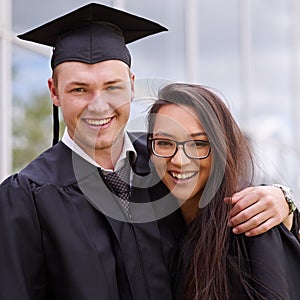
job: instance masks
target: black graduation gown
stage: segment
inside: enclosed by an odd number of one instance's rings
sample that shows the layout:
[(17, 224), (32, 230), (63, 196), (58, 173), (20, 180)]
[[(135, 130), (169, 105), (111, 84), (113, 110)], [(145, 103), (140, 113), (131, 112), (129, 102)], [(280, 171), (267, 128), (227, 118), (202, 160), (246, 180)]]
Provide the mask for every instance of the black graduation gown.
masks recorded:
[[(101, 180), (94, 184), (92, 178), (99, 175), (98, 170), (72, 152), (72, 151), (61, 142), (46, 151), (19, 173), (10, 177), (1, 184), (0, 192), (0, 300), (7, 300), (55, 300), (76, 300), (123, 299), (127, 300), (172, 299), (169, 272), (169, 259), (176, 241), (176, 235), (181, 229), (181, 224), (177, 221), (176, 212), (158, 222), (134, 223), (118, 221), (102, 213), (89, 202), (82, 192), (82, 188), (94, 189), (100, 200), (115, 201)], [(135, 170), (141, 174), (148, 172), (146, 146), (135, 140), (135, 147), (139, 154)], [(140, 189), (137, 184), (132, 193), (133, 201), (149, 201), (153, 195), (146, 189)], [(81, 174), (74, 174), (72, 160), (74, 156), (81, 165)]]
[[(255, 237), (246, 237), (243, 235), (236, 236), (232, 235), (232, 241), (231, 254), (235, 256), (237, 246), (241, 249), (244, 260), (244, 270), (247, 270), (255, 280), (249, 279), (249, 283), (254, 289), (258, 291), (267, 299), (283, 299), (296, 300), (300, 298), (300, 246), (299, 241), (282, 223), (263, 234)], [(231, 291), (232, 299), (240, 300), (241, 299), (249, 299), (249, 296), (245, 295), (245, 291), (241, 287), (240, 279), (234, 273), (230, 272), (229, 274), (231, 281), (232, 290)]]
[[(234, 270), (228, 269), (228, 273), (230, 288), (230, 300), (263, 299), (267, 299), (296, 300), (300, 299), (300, 246), (299, 242), (293, 234), (281, 223), (267, 232), (258, 236), (252, 237), (247, 237), (244, 235), (230, 235), (230, 255), (237, 260), (237, 249), (240, 248), (242, 259), (241, 270), (250, 275), (246, 280), (251, 288), (259, 292), (262, 298), (260, 298), (252, 291), (249, 296), (243, 287), (240, 276)], [(183, 265), (182, 261), (188, 262), (192, 254), (185, 252), (183, 257), (178, 254), (173, 263), (172, 277), (174, 293), (174, 298), (178, 300), (183, 300)]]

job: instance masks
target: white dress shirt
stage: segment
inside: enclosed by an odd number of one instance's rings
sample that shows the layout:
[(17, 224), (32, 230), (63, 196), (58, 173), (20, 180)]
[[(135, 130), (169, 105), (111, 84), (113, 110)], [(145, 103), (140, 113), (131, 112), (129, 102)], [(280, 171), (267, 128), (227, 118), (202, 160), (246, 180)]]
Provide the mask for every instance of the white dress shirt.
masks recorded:
[(93, 165), (105, 172), (110, 172), (118, 170), (125, 164), (125, 160), (127, 159), (127, 153), (132, 152), (134, 153), (134, 159), (136, 158), (137, 154), (129, 137), (127, 132), (125, 132), (124, 138), (124, 142), (122, 150), (118, 159), (115, 166), (114, 170), (110, 169), (106, 169), (101, 166), (91, 157), (77, 144), (71, 138), (68, 133), (67, 129), (66, 127), (61, 141), (68, 147), (77, 154), (84, 159)]

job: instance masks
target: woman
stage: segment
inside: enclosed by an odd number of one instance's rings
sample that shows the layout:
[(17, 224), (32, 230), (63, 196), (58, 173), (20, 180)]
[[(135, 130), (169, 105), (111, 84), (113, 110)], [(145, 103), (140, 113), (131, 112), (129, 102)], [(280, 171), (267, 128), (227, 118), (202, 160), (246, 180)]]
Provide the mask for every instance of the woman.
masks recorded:
[(254, 164), (248, 141), (240, 130), (226, 106), (218, 96), (209, 89), (199, 85), (185, 84), (171, 84), (159, 91), (159, 98), (149, 112), (149, 144), (152, 154), (152, 161), (158, 174), (167, 187), (180, 203), (183, 216), (187, 226), (186, 234), (183, 240), (174, 272), (176, 276), (174, 283), (175, 297), (181, 299), (299, 299), (300, 253), (300, 246), (296, 238), (281, 224), (268, 232), (257, 237), (248, 238), (243, 235), (233, 235), (228, 225), (230, 207), (224, 203), (223, 199), (244, 188), (253, 184), (254, 178)]

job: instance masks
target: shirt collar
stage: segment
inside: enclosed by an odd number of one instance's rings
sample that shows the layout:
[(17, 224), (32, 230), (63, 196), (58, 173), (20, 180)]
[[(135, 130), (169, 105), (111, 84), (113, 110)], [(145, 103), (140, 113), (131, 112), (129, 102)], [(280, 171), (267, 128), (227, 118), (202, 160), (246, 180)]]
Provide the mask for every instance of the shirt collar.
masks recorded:
[(135, 149), (129, 137), (127, 132), (125, 132), (124, 138), (124, 142), (122, 150), (120, 155), (116, 163), (114, 170), (109, 169), (105, 169), (102, 167), (92, 158), (79, 146), (71, 138), (68, 133), (67, 128), (65, 128), (63, 136), (61, 141), (74, 152), (87, 161), (98, 168), (100, 168), (105, 171), (110, 171), (119, 170), (124, 164), (127, 158), (128, 154), (128, 153), (132, 152), (133, 154), (133, 160), (135, 161), (137, 154)]

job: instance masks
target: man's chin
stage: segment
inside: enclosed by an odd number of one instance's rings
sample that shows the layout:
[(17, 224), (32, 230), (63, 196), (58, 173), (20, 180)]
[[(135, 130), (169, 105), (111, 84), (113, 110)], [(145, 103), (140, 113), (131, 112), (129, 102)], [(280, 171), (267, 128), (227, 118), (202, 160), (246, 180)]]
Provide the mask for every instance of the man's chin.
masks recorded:
[(97, 151), (105, 150), (110, 149), (111, 149), (112, 145), (112, 140), (106, 141), (100, 140), (102, 141), (95, 141), (86, 143), (86, 147), (87, 147), (92, 150)]
[(76, 143), (86, 152), (90, 154), (101, 151), (105, 152), (106, 151), (114, 152), (114, 151), (119, 154), (121, 149), (123, 145), (123, 135), (113, 136), (101, 135), (103, 136), (93, 137), (88, 137), (81, 136), (80, 140), (79, 138), (78, 138)]
[(103, 139), (99, 140), (95, 139), (76, 139), (75, 141), (80, 147), (86, 151), (91, 152), (108, 149), (109, 147), (110, 149), (112, 145), (112, 141), (111, 140), (105, 141)]

